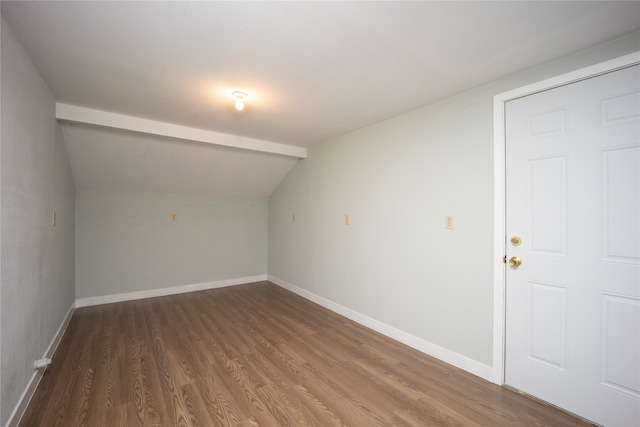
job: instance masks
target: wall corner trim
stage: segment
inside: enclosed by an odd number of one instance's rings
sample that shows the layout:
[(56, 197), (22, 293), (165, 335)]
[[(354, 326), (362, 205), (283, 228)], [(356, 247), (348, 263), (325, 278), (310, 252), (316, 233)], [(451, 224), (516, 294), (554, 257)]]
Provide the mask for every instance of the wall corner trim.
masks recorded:
[[(14, 427), (18, 425), (28, 406), (45, 372), (45, 370), (38, 371), (34, 371), (33, 375), (10, 416), (5, 427)], [(76, 307), (76, 303), (74, 302), (67, 313), (52, 340), (45, 352), (42, 358), (51, 358), (55, 352), (68, 326)]]
[(467, 357), (417, 337), (340, 305), (330, 300), (298, 287), (276, 277), (268, 275), (268, 280), (277, 285), (334, 312), (350, 319), (362, 325), (424, 353), (468, 372), (488, 381), (493, 382), (493, 369), (490, 367)]

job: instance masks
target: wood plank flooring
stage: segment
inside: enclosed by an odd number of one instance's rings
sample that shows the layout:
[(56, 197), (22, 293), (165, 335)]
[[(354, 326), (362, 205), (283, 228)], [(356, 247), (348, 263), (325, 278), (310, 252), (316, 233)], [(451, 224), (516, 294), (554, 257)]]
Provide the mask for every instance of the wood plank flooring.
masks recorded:
[(328, 426), (584, 426), (588, 425), (576, 418), (453, 367), (370, 330), (268, 282), (251, 284), (171, 296), (77, 309), (45, 375), (19, 426)]

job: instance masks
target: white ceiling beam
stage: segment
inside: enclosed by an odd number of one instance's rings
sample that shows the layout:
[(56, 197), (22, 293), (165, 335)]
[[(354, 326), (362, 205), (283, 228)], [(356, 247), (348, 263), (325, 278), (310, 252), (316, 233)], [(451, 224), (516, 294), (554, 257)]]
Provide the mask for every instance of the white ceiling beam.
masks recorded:
[(307, 158), (307, 148), (294, 146), (211, 131), (140, 118), (61, 103), (56, 103), (56, 119), (101, 126), (187, 140), (275, 154), (298, 158)]

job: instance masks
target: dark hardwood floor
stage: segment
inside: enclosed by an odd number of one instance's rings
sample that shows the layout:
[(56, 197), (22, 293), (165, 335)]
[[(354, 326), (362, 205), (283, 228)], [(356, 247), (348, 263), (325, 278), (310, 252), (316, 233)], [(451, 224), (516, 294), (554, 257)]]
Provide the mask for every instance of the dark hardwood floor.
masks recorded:
[(20, 426), (276, 426), (337, 425), (360, 426), (398, 425), (415, 426), (588, 426), (572, 416), (462, 371), (381, 335), (267, 282), (164, 297), (83, 308), (76, 310), (60, 345), (21, 422)]

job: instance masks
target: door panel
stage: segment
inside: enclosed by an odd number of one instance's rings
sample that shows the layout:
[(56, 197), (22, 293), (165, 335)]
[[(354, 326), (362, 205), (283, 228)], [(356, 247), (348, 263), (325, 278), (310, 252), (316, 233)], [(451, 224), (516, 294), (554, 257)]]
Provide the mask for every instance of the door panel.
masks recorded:
[(638, 204), (638, 194), (640, 194), (640, 147), (626, 147), (613, 150), (607, 150), (602, 153), (603, 187), (603, 255), (605, 260), (613, 262), (621, 262), (640, 263), (640, 247), (629, 236), (640, 235), (640, 210)]
[[(507, 257), (519, 257), (522, 265), (506, 267), (506, 291), (505, 383), (603, 425), (640, 425), (640, 67), (638, 65), (510, 101), (506, 105), (506, 211)], [(521, 237), (521, 245), (512, 245), (511, 236)]]
[(527, 339), (529, 346), (528, 358), (537, 363), (566, 372), (567, 326), (567, 287), (554, 284), (546, 284), (534, 282), (528, 282), (529, 291), (528, 296), (529, 301), (528, 308), (529, 318), (526, 332), (528, 335)]
[[(636, 398), (640, 398), (640, 371), (639, 367), (640, 355), (639, 349), (640, 345), (640, 301), (637, 299), (603, 294), (602, 299), (603, 311), (603, 332), (602, 373), (601, 384), (604, 386)], [(626, 325), (634, 325), (631, 329)]]
[(531, 231), (531, 251), (541, 255), (566, 257), (567, 237), (567, 156), (558, 156), (546, 158), (529, 160), (529, 205), (527, 209), (531, 215), (529, 227)]

